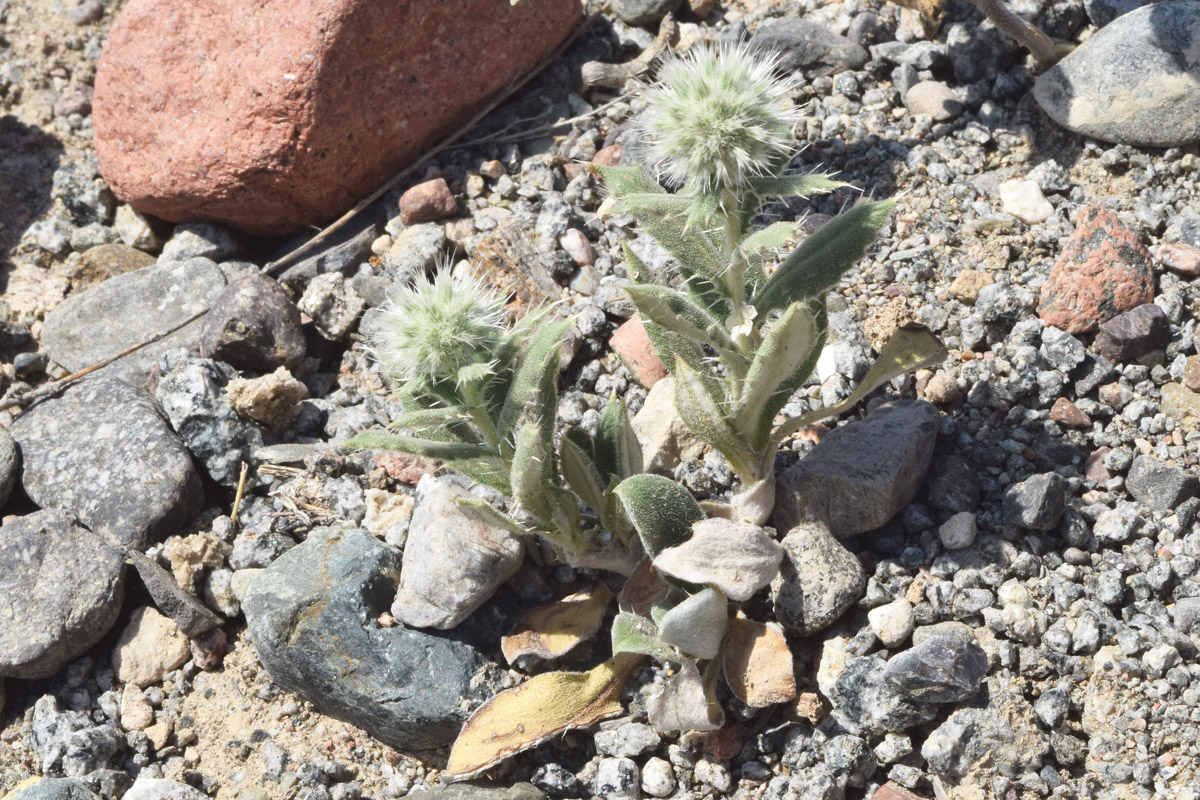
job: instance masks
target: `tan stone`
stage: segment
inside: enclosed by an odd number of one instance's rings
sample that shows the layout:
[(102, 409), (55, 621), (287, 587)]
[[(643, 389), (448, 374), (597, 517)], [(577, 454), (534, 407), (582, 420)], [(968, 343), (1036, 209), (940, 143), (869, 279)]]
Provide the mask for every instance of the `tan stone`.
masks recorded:
[(141, 607), (133, 612), (129, 623), (118, 639), (112, 659), (114, 671), (118, 681), (144, 688), (161, 680), (166, 673), (179, 667), (188, 660), (189, 650), (186, 637), (181, 633), (174, 622), (151, 607)]
[(142, 689), (134, 685), (128, 685), (123, 689), (120, 710), (120, 723), (122, 728), (127, 731), (144, 730), (154, 722), (154, 715), (153, 710)]
[(634, 417), (631, 423), (642, 450), (644, 471), (672, 477), (675, 467), (682, 461), (699, 457), (703, 450), (703, 443), (696, 439), (679, 416), (674, 403), (674, 379), (670, 375), (656, 382), (648, 393), (643, 406)]
[(951, 295), (963, 303), (974, 304), (978, 299), (980, 291), (983, 287), (991, 284), (995, 281), (989, 273), (970, 269), (964, 269), (959, 272), (952, 283), (949, 290)]

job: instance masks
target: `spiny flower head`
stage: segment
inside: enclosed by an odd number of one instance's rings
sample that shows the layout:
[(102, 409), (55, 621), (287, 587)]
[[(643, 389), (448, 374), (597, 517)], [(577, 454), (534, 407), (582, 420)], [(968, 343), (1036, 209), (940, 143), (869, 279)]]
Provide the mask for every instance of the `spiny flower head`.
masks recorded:
[(646, 109), (639, 117), (639, 128), (650, 146), (650, 155), (663, 181), (694, 193), (714, 194), (728, 189), (737, 195), (751, 178), (782, 171), (795, 149), (793, 130), (800, 116), (790, 96), (798, 86), (797, 78), (776, 76), (777, 56), (753, 52), (746, 44), (699, 45), (683, 56), (668, 58), (658, 72), (658, 83), (646, 88)]
[(412, 287), (405, 287), (393, 294), (386, 305), (373, 345), (374, 353), (384, 370), (393, 380), (403, 382), (418, 380), (431, 382), (477, 380), (486, 374), (490, 358), (504, 333), (503, 301), (476, 280), (452, 278), (448, 269), (441, 269), (432, 280), (419, 277)]

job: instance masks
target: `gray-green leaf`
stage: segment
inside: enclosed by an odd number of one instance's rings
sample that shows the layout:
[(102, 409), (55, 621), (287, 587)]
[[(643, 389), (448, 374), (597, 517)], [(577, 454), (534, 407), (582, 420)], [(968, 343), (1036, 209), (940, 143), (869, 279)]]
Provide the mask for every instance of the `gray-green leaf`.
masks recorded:
[(643, 474), (633, 476), (619, 483), (613, 491), (621, 504), (626, 516), (640, 536), (646, 554), (652, 558), (664, 549), (682, 543), (691, 535), (692, 524), (704, 518), (704, 512), (687, 489), (674, 481), (658, 475)]

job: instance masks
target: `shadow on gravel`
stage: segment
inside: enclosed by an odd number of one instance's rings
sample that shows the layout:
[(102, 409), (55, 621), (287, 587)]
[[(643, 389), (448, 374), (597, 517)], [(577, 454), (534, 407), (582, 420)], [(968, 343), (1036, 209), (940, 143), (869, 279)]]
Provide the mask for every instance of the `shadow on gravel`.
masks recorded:
[(59, 165), (63, 150), (61, 142), (54, 136), (37, 127), (26, 125), (10, 115), (0, 116), (0, 292), (6, 283), (10, 267), (9, 254), (26, 230), (51, 204), (53, 176)]

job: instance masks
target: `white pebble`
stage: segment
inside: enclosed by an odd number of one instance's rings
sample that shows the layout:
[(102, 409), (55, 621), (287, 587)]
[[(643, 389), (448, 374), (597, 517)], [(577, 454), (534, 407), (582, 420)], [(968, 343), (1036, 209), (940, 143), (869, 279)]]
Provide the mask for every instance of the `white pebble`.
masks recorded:
[(885, 647), (894, 647), (905, 641), (912, 632), (915, 625), (915, 618), (912, 606), (905, 599), (899, 599), (890, 603), (874, 608), (868, 612), (868, 621), (873, 631)]
[(656, 797), (665, 797), (671, 794), (676, 789), (676, 781), (671, 764), (662, 758), (652, 757), (643, 765), (641, 773), (641, 790), (647, 794)]
[(1047, 220), (1054, 212), (1053, 206), (1047, 201), (1038, 185), (1031, 180), (1017, 179), (1004, 182), (999, 185), (999, 193), (1003, 211), (1023, 222), (1033, 224)]

